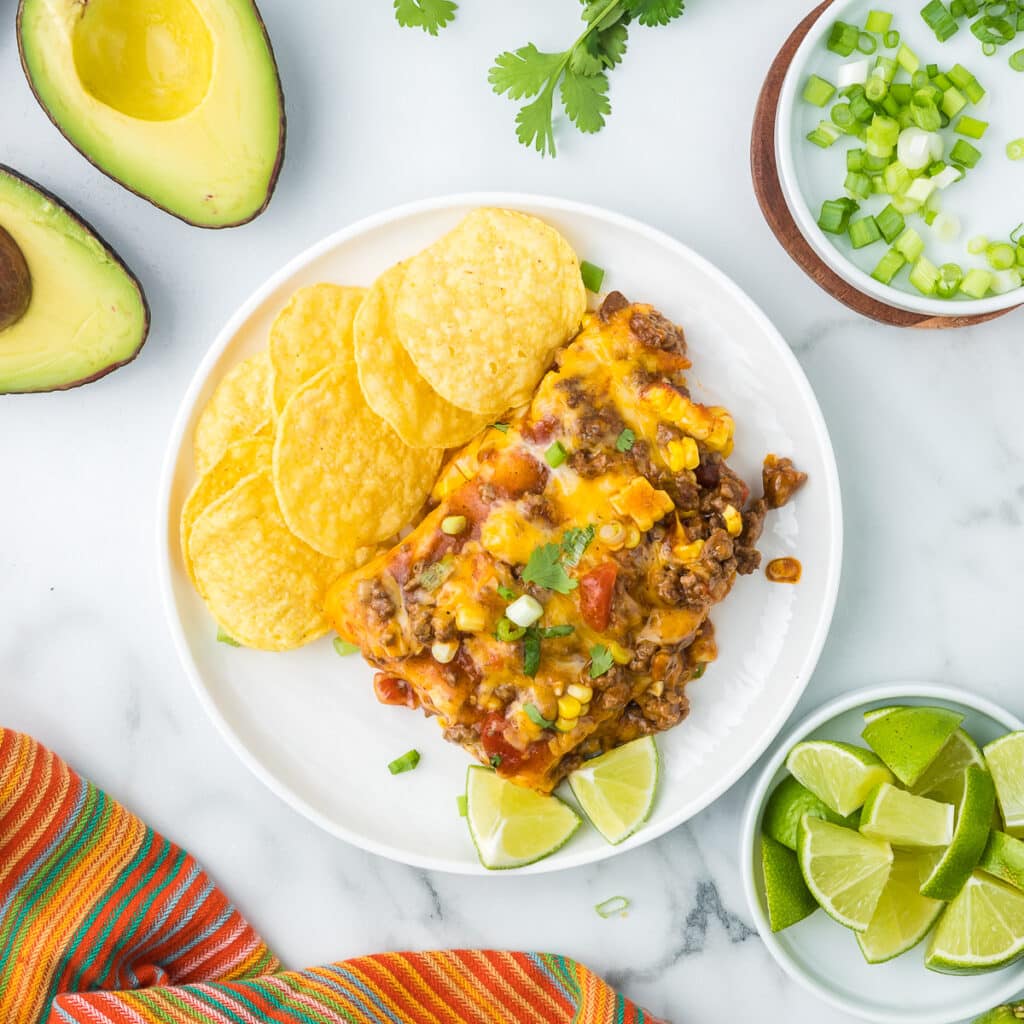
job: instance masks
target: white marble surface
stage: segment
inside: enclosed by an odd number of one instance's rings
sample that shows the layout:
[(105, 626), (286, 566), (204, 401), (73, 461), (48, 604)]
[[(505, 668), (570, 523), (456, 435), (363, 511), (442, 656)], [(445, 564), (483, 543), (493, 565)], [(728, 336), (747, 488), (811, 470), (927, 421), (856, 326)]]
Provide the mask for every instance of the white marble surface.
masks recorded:
[[(458, 22), (437, 40), (396, 27), (387, 2), (264, 0), (262, 6), (280, 61), (289, 114), (289, 157), (269, 212), (249, 227), (221, 233), (190, 229), (115, 186), (65, 145), (33, 101), (18, 66), (13, 27), (15, 0), (0, 0), (1, 159), (56, 191), (94, 223), (140, 274), (152, 304), (154, 331), (139, 361), (94, 386), (65, 394), (0, 400), (0, 714), (5, 725), (31, 732), (203, 860), (291, 966), (383, 949), (475, 945), (551, 949), (584, 959), (656, 1013), (695, 1024), (741, 1019), (836, 1024), (848, 1020), (797, 989), (773, 965), (750, 927), (737, 869), (736, 833), (749, 778), (688, 825), (637, 852), (566, 875), (470, 879), (426, 874), (374, 858), (327, 836), (283, 805), (244, 770), (202, 715), (174, 656), (156, 590), (154, 542), (155, 493), (164, 444), (179, 397), (210, 340), (236, 306), (281, 263), (327, 232), (368, 213), (421, 196), (475, 189), (514, 189), (563, 195), (604, 205), (652, 222), (695, 247), (743, 284), (788, 337), (814, 384), (832, 431), (844, 487), (847, 545), (839, 609), (820, 667), (798, 714), (849, 688), (904, 677), (968, 685), (1024, 714), (1018, 638), (1024, 590), (1024, 441), (1019, 428), (1024, 360), (1024, 315), (951, 334), (901, 332), (862, 321), (824, 295), (786, 259), (759, 216), (748, 179), (748, 132), (757, 90), (776, 47), (807, 8), (808, 0), (762, 4), (693, 0), (685, 17), (668, 29), (634, 31), (626, 65), (613, 75), (611, 125), (596, 138), (561, 132), (559, 159), (543, 161), (514, 142), (511, 104), (490, 95), (484, 73), (495, 52), (530, 40), (553, 48), (574, 34), (574, 0), (463, 0)], [(629, 918), (601, 922), (591, 909), (598, 900), (620, 892), (634, 900)]]

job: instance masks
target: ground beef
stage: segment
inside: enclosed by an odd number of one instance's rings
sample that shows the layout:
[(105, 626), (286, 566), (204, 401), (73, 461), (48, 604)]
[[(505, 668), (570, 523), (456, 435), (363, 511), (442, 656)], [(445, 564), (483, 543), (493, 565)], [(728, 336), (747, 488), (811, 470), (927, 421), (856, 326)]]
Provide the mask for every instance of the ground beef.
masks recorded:
[(689, 714), (689, 702), (681, 687), (680, 689), (666, 689), (660, 697), (649, 693), (644, 693), (636, 701), (640, 714), (649, 732), (660, 732), (673, 728)]
[(765, 458), (762, 474), (765, 501), (769, 509), (777, 509), (786, 504), (797, 490), (803, 486), (807, 479), (806, 474), (797, 470), (791, 459), (769, 455)]
[(701, 507), (701, 493), (695, 481), (689, 473), (683, 472), (677, 475), (664, 474), (658, 481), (658, 486), (667, 492), (677, 509), (685, 512), (693, 512)]
[(617, 291), (612, 291), (605, 298), (599, 310), (598, 315), (602, 321), (607, 322), (611, 319), (614, 314), (626, 308), (630, 305), (629, 300), (621, 293)]
[(366, 579), (361, 581), (358, 586), (358, 597), (361, 602), (368, 606), (371, 612), (381, 623), (385, 623), (393, 617), (395, 612), (395, 605), (381, 582), (376, 579)]
[(588, 445), (595, 445), (606, 439), (614, 440), (620, 435), (624, 427), (624, 423), (618, 415), (610, 410), (604, 410), (583, 416), (578, 420), (577, 433), (581, 442)]
[[(599, 708), (606, 711), (612, 711), (617, 710), (624, 706), (629, 698), (631, 688), (629, 682), (621, 677), (622, 673), (619, 667), (615, 666), (605, 678), (612, 680), (603, 690), (597, 700)], [(588, 673), (587, 683), (591, 683)]]
[(648, 478), (653, 478), (655, 474), (650, 455), (650, 447), (647, 441), (640, 440), (636, 440), (628, 453), (628, 457), (632, 462), (638, 473)]
[(682, 329), (656, 311), (646, 312), (637, 311), (632, 314), (629, 324), (632, 332), (641, 343), (649, 347), (682, 354), (686, 352), (685, 334)]
[(741, 575), (748, 575), (756, 572), (760, 566), (762, 557), (760, 552), (756, 548), (738, 547), (736, 550), (736, 555), (737, 573)]
[(454, 724), (445, 729), (443, 733), (444, 738), (450, 742), (458, 744), (470, 744), (478, 742), (480, 738), (480, 734), (479, 725), (458, 724)]
[(575, 409), (586, 402), (587, 398), (579, 377), (566, 377), (557, 381), (556, 387), (565, 393), (567, 406), (571, 409)]
[(584, 449), (580, 449), (573, 452), (569, 459), (569, 465), (580, 477), (591, 478), (599, 476), (607, 472), (611, 459), (607, 452)]
[(550, 500), (541, 495), (531, 494), (524, 499), (521, 508), (527, 519), (541, 520), (552, 525), (556, 522), (557, 516), (556, 510)]
[(634, 645), (633, 652), (633, 658), (629, 665), (629, 669), (634, 672), (645, 672), (649, 667), (652, 658), (657, 649), (657, 645), (651, 641), (645, 640), (641, 640)]
[(744, 528), (739, 540), (739, 545), (746, 548), (754, 548), (761, 537), (767, 510), (766, 502), (762, 499), (757, 499), (748, 506), (743, 512)]
[(733, 556), (734, 545), (732, 539), (726, 531), (721, 529), (715, 529), (705, 541), (701, 556), (703, 561), (725, 562)]
[(417, 641), (425, 646), (430, 645), (435, 638), (432, 609), (422, 603), (411, 603), (408, 609), (410, 628)]

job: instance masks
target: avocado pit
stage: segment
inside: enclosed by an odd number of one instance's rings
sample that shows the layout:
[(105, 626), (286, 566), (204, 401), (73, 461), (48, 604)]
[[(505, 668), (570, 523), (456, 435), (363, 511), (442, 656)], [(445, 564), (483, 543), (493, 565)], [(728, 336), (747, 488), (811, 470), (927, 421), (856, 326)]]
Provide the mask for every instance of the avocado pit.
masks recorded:
[(0, 332), (15, 324), (23, 317), (29, 306), (32, 294), (32, 284), (31, 275), (23, 253), (14, 238), (0, 225)]

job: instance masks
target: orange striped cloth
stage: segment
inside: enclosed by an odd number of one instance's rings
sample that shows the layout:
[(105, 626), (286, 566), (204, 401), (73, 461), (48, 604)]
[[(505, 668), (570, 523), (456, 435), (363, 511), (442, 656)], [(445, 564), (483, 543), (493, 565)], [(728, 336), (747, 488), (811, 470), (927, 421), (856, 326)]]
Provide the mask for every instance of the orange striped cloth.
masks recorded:
[(463, 950), (427, 953), (386, 953), (300, 971), (284, 971), (274, 955), (190, 855), (150, 829), (44, 747), (23, 734), (0, 729), (0, 1020), (5, 1024), (307, 1024), (569, 1024), (659, 1024), (582, 965), (555, 955)]

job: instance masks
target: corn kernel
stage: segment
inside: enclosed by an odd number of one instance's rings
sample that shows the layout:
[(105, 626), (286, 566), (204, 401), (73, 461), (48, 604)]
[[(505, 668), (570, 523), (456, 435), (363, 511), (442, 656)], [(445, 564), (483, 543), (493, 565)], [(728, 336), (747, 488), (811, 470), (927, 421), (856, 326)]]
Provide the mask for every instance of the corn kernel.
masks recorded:
[(444, 534), (452, 536), (458, 535), (465, 530), (467, 523), (466, 517), (462, 515), (445, 516), (441, 524), (441, 529)]
[(588, 704), (593, 695), (592, 687), (588, 685), (573, 683), (568, 686), (567, 691), (569, 695), (576, 699), (582, 704)]
[(457, 630), (464, 632), (480, 632), (486, 627), (486, 614), (485, 609), (478, 605), (472, 604), (460, 604), (456, 611), (455, 618)]
[(609, 641), (607, 645), (609, 652), (616, 663), (622, 665), (628, 664), (632, 659), (632, 654), (630, 651), (614, 641)]
[(590, 708), (590, 704), (586, 702), (581, 708), (580, 717), (586, 716), (589, 712)]
[(728, 505), (722, 514), (727, 531), (731, 536), (738, 536), (742, 531), (743, 526), (742, 517), (738, 510), (733, 505)]
[(700, 460), (699, 450), (696, 441), (690, 437), (685, 437), (680, 439), (674, 439), (667, 444), (665, 451), (665, 459), (670, 470), (674, 473), (678, 473), (684, 470), (692, 470), (699, 466)]
[(676, 545), (673, 549), (673, 554), (676, 559), (684, 564), (690, 564), (699, 560), (704, 546), (704, 540), (698, 539), (688, 544), (682, 545)]
[(435, 661), (441, 664), (449, 664), (454, 658), (458, 650), (460, 645), (458, 641), (443, 642), (441, 641), (436, 641), (432, 644), (431, 653)]
[(706, 442), (711, 449), (728, 455), (731, 451), (735, 425), (732, 416), (723, 409), (715, 408), (711, 410), (714, 415), (713, 425), (706, 438)]
[(571, 695), (567, 695), (558, 699), (559, 718), (568, 720), (578, 718), (582, 706), (580, 701)]
[(504, 706), (503, 702), (498, 698), (494, 696), (489, 696), (484, 700), (483, 705), (484, 708), (489, 711), (495, 711), (502, 710)]
[(650, 684), (647, 692), (654, 697), (660, 697), (664, 691), (664, 680), (659, 680)]
[(675, 506), (670, 496), (663, 490), (655, 489), (646, 478), (641, 476), (634, 479), (610, 499), (613, 508), (621, 515), (630, 517), (641, 530), (649, 530), (653, 524), (673, 510)]
[(566, 733), (572, 731), (575, 727), (577, 723), (577, 719), (564, 719), (560, 717), (556, 722), (556, 729), (560, 732)]

